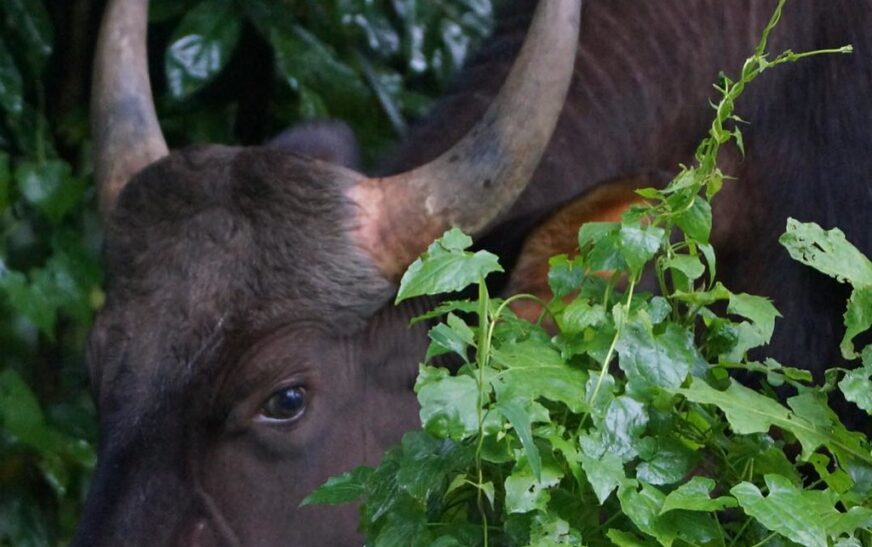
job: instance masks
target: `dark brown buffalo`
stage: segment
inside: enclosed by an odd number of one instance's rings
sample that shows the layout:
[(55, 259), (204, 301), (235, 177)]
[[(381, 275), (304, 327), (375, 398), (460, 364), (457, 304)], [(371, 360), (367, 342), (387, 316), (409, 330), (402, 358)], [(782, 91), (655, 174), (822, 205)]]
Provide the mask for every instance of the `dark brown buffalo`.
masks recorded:
[[(616, 179), (650, 181), (645, 173), (667, 171), (690, 158), (711, 117), (710, 85), (722, 67), (737, 67), (753, 47), (775, 4), (774, 0), (588, 0), (583, 9), (580, 49), (573, 68), (578, 0), (545, 0), (514, 71), (506, 77), (529, 23), (535, 1), (516, 1), (504, 10), (497, 35), (459, 79), (455, 90), (396, 153), (387, 178), (369, 178), (343, 167), (288, 152), (288, 143), (259, 148), (195, 147), (168, 153), (151, 102), (144, 50), (146, 0), (111, 0), (98, 51), (93, 110), (101, 200), (106, 219), (107, 302), (92, 332), (89, 360), (102, 433), (98, 467), (75, 546), (357, 545), (355, 508), (297, 508), (304, 494), (332, 474), (362, 463), (376, 463), (382, 449), (417, 424), (416, 400), (410, 388), (426, 343), (425, 327), (407, 328), (407, 322), (425, 303), (390, 306), (398, 274), (430, 240), (451, 224), (484, 235), (480, 241), (515, 259), (528, 231), (556, 208), (593, 188), (593, 213), (624, 195), (599, 184)], [(752, 124), (745, 130), (748, 156), (723, 158), (738, 178), (720, 198), (716, 218), (721, 277), (731, 288), (770, 294), (788, 318), (776, 337), (771, 353), (788, 363), (809, 366), (834, 362), (841, 295), (832, 282), (791, 264), (775, 243), (788, 215), (842, 227), (863, 250), (870, 251), (868, 212), (872, 207), (872, 62), (869, 55), (872, 3), (868, 0), (810, 0), (791, 4), (770, 48), (801, 50), (854, 43), (856, 55), (818, 58), (764, 74), (738, 109)]]

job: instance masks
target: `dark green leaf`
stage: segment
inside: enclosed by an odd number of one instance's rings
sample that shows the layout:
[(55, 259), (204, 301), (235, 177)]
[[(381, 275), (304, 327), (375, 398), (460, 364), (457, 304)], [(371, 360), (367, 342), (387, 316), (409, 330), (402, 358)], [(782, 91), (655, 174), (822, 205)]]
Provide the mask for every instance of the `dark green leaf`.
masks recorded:
[(27, 202), (39, 209), (51, 222), (58, 223), (74, 208), (78, 205), (84, 192), (84, 184), (72, 176), (70, 165), (62, 160), (51, 160), (44, 162), (23, 162), (18, 164), (15, 171), (15, 177), (19, 191)]
[(620, 356), (619, 365), (626, 374), (629, 382), (641, 388), (652, 386), (675, 388), (681, 385), (687, 377), (692, 367), (705, 363), (695, 347), (691, 333), (674, 324), (670, 324), (662, 334), (654, 336), (650, 325), (641, 320), (633, 320), (624, 326), (616, 348)]
[(21, 113), (23, 106), (23, 83), (21, 74), (11, 53), (2, 39), (0, 39), (0, 108), (4, 109), (10, 115), (15, 115)]
[(212, 81), (228, 62), (238, 41), (241, 29), (239, 17), (233, 0), (204, 0), (193, 9), (186, 14), (174, 32), (165, 56), (167, 84), (172, 97), (177, 100), (186, 99)]
[(53, 49), (53, 30), (51, 20), (44, 3), (40, 0), (3, 0), (0, 4), (0, 10), (3, 14), (5, 26), (8, 30), (8, 36), (14, 36), (17, 43), (12, 43), (10, 47), (23, 51), (32, 71), (32, 75), (36, 78), (40, 74)]
[(643, 225), (621, 225), (618, 239), (622, 256), (628, 265), (632, 274), (638, 275), (647, 262), (651, 260), (664, 240), (665, 232), (662, 228)]
[(495, 407), (511, 424), (519, 438), (524, 449), (530, 468), (537, 480), (541, 480), (541, 461), (538, 449), (533, 440), (531, 428), (531, 417), (524, 400), (514, 399), (504, 399), (498, 401)]

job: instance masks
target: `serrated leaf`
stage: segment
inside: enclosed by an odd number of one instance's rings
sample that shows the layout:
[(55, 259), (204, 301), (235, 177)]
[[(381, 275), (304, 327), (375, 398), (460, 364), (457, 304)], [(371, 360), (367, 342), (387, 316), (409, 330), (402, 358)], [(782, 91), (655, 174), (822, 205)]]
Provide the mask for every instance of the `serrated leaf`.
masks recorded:
[(665, 232), (662, 228), (644, 225), (622, 225), (619, 231), (618, 241), (621, 254), (634, 275), (638, 275), (647, 262), (651, 260), (660, 247), (665, 237)]
[(854, 349), (852, 341), (856, 336), (872, 328), (872, 286), (866, 286), (864, 287), (858, 287), (854, 289), (848, 303), (846, 311), (844, 315), (844, 322), (846, 327), (846, 331), (840, 346), (842, 356), (846, 359), (854, 359), (859, 356)]
[(562, 333), (579, 333), (590, 327), (596, 327), (602, 325), (607, 319), (606, 311), (602, 304), (590, 304), (586, 298), (576, 298), (560, 313), (557, 319), (558, 324)]
[(844, 233), (838, 229), (825, 230), (815, 223), (803, 223), (789, 217), (786, 230), (779, 240), (794, 259), (811, 267), (844, 283), (849, 283), (856, 287), (872, 286), (872, 262), (847, 240)]
[(537, 478), (526, 460), (521, 460), (516, 465), (511, 474), (505, 481), (505, 506), (507, 513), (524, 513), (535, 510), (544, 510), (550, 499), (548, 488), (557, 485), (564, 474), (554, 462), (546, 460), (542, 461), (541, 479)]
[(697, 453), (680, 442), (672, 438), (658, 438), (650, 438), (651, 444), (655, 446), (654, 454), (650, 456), (644, 455), (643, 460), (636, 468), (636, 478), (649, 484), (656, 485), (667, 485), (676, 483), (689, 474), (697, 463), (698, 459)]
[(204, 0), (185, 15), (171, 37), (165, 56), (165, 68), (168, 88), (172, 97), (180, 101), (188, 98), (213, 80), (228, 63), (239, 39), (241, 26), (235, 3), (231, 0)]
[(549, 263), (548, 284), (555, 297), (559, 298), (567, 295), (580, 288), (584, 277), (584, 266), (582, 260), (577, 257), (570, 261), (566, 255), (559, 255), (549, 259)]
[(638, 455), (638, 442), (646, 427), (649, 419), (644, 405), (627, 396), (620, 396), (612, 400), (604, 414), (601, 429), (603, 437), (603, 441), (606, 451), (613, 453), (618, 456), (624, 461), (629, 461)]
[(734, 360), (740, 360), (749, 349), (768, 344), (774, 331), (775, 319), (782, 316), (768, 298), (741, 293), (741, 294), (730, 293), (727, 312), (747, 318), (751, 322), (743, 322), (738, 325), (738, 339), (730, 356)]
[(584, 397), (584, 387), (588, 377), (584, 371), (574, 368), (563, 362), (558, 352), (548, 346), (528, 340), (520, 343), (503, 344), (500, 349), (493, 351), (493, 360), (506, 368), (492, 377), (491, 382), (499, 398), (525, 397), (531, 399), (542, 398), (565, 404), (573, 412), (580, 412), (587, 407)]
[(332, 477), (301, 501), (300, 506), (324, 504), (338, 504), (352, 502), (364, 495), (366, 491), (365, 486), (368, 479), (372, 476), (373, 470), (367, 467), (361, 466), (349, 472)]
[(485, 278), (490, 273), (503, 271), (496, 256), (486, 251), (480, 251), (473, 253), (463, 250), (471, 245), (471, 240), (456, 228), (447, 232), (430, 246), (426, 253), (409, 267), (402, 278), (395, 303), (417, 296), (437, 294), (458, 291)]
[(585, 477), (591, 486), (601, 506), (610, 495), (626, 478), (622, 460), (619, 456), (610, 452), (606, 452), (599, 457), (594, 457), (583, 452), (578, 455)]
[(415, 388), (421, 408), (420, 417), (425, 430), (439, 438), (451, 438), (455, 440), (462, 440), (478, 431), (478, 389), (477, 382), (469, 376), (451, 376), (447, 370), (435, 367), (422, 366)]
[(802, 491), (783, 476), (770, 474), (765, 476), (765, 481), (768, 488), (768, 495), (764, 496), (756, 486), (747, 482), (740, 483), (729, 491), (735, 497), (746, 514), (753, 517), (769, 530), (776, 532), (802, 545), (810, 547), (827, 547), (827, 531), (823, 521), (837, 517), (837, 512), (823, 491)]
[(686, 483), (680, 486), (666, 496), (661, 509), (661, 514), (678, 509), (693, 511), (715, 512), (731, 507), (735, 507), (739, 504), (734, 498), (727, 496), (712, 498), (710, 496), (716, 485), (714, 480), (708, 477), (694, 476)]
[(802, 446), (802, 459), (807, 461), (819, 446), (825, 445), (842, 450), (853, 457), (865, 462), (872, 462), (872, 457), (867, 450), (861, 450), (852, 440), (834, 436), (830, 424), (825, 427), (817, 426), (804, 417), (798, 416), (777, 402), (732, 380), (728, 388), (723, 391), (716, 390), (702, 380), (694, 378), (689, 388), (680, 389), (676, 391), (692, 402), (715, 405), (724, 412), (734, 432), (741, 435), (768, 432), (771, 427), (778, 427), (795, 435)]
[(675, 388), (681, 385), (687, 377), (692, 367), (704, 362), (695, 346), (691, 333), (674, 324), (669, 324), (663, 333), (655, 336), (651, 330), (651, 326), (640, 320), (626, 323), (616, 346), (620, 357), (619, 366), (626, 374), (629, 382), (641, 388), (652, 386)]
[[(860, 368), (849, 371), (839, 383), (838, 385), (847, 400), (852, 402), (869, 414), (872, 414), (872, 365), (868, 364)], [(865, 352), (872, 355), (872, 346), (868, 346)]]

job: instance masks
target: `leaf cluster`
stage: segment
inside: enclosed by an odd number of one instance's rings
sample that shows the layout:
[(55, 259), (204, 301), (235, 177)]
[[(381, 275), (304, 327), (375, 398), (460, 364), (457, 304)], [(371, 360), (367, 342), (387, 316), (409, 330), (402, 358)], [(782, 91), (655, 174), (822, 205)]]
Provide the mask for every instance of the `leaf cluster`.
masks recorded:
[[(471, 241), (455, 229), (444, 234), (403, 277), (398, 300), (422, 294), (450, 293), (477, 284), (478, 300), (446, 300), (432, 313), (445, 319), (430, 330), (431, 344), (415, 385), (423, 431), (408, 433), (376, 469), (362, 468), (332, 479), (304, 503), (342, 503), (362, 498), (361, 527), (371, 545), (619, 545), (796, 545), (820, 547), (872, 545), (872, 445), (865, 435), (847, 430), (827, 404), (834, 388), (868, 414), (872, 405), (872, 346), (858, 352), (851, 340), (870, 327), (870, 262), (838, 232), (790, 220), (782, 244), (798, 259), (855, 287), (845, 317), (847, 332), (841, 348), (846, 359), (862, 357), (860, 369), (832, 371), (826, 386), (815, 386), (809, 373), (770, 360), (750, 361), (748, 352), (768, 344), (780, 313), (767, 298), (732, 292), (716, 280), (716, 255), (709, 241), (712, 226), (711, 201), (727, 178), (715, 163), (721, 145), (743, 142), (732, 106), (746, 85), (769, 67), (821, 52), (765, 56), (766, 40), (781, 14), (780, 3), (758, 47), (735, 81), (722, 76), (712, 129), (698, 149), (693, 167), (684, 167), (667, 188), (640, 190), (645, 202), (630, 209), (619, 222), (586, 223), (578, 233), (578, 255), (552, 257), (549, 283), (555, 298), (545, 303), (528, 294), (501, 299), (490, 296), (484, 277), (501, 269), (493, 254), (468, 252)], [(512, 312), (512, 304), (525, 299), (537, 300), (543, 310), (538, 322), (523, 321)], [(450, 353), (462, 363), (455, 374), (429, 363), (433, 357)], [(737, 369), (760, 379), (760, 389), (748, 388), (730, 376)], [(636, 290), (644, 275), (653, 275), (660, 288), (659, 296)], [(775, 394), (776, 387), (790, 394), (784, 401)]]

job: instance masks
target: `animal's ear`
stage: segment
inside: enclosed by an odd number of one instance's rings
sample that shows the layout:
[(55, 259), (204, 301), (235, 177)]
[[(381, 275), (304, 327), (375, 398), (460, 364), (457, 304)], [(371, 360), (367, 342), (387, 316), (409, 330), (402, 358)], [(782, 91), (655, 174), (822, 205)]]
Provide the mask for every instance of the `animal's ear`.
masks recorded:
[(358, 170), (360, 166), (360, 147), (353, 130), (343, 122), (335, 120), (319, 120), (301, 123), (282, 132), (267, 143), (267, 147), (288, 151), (298, 155), (320, 160), (351, 169)]
[[(506, 290), (508, 294), (526, 293), (535, 295), (545, 302), (549, 301), (553, 296), (548, 284), (549, 257), (564, 254), (574, 257), (578, 252), (578, 231), (583, 224), (590, 222), (611, 222), (620, 220), (621, 216), (632, 205), (644, 201), (634, 190), (646, 187), (662, 187), (669, 178), (667, 174), (660, 172), (651, 172), (642, 174), (610, 180), (599, 184), (565, 205), (534, 228), (527, 237), (512, 273)], [(531, 300), (521, 300), (511, 307), (515, 313), (531, 321), (535, 321), (542, 311), (540, 306)]]

